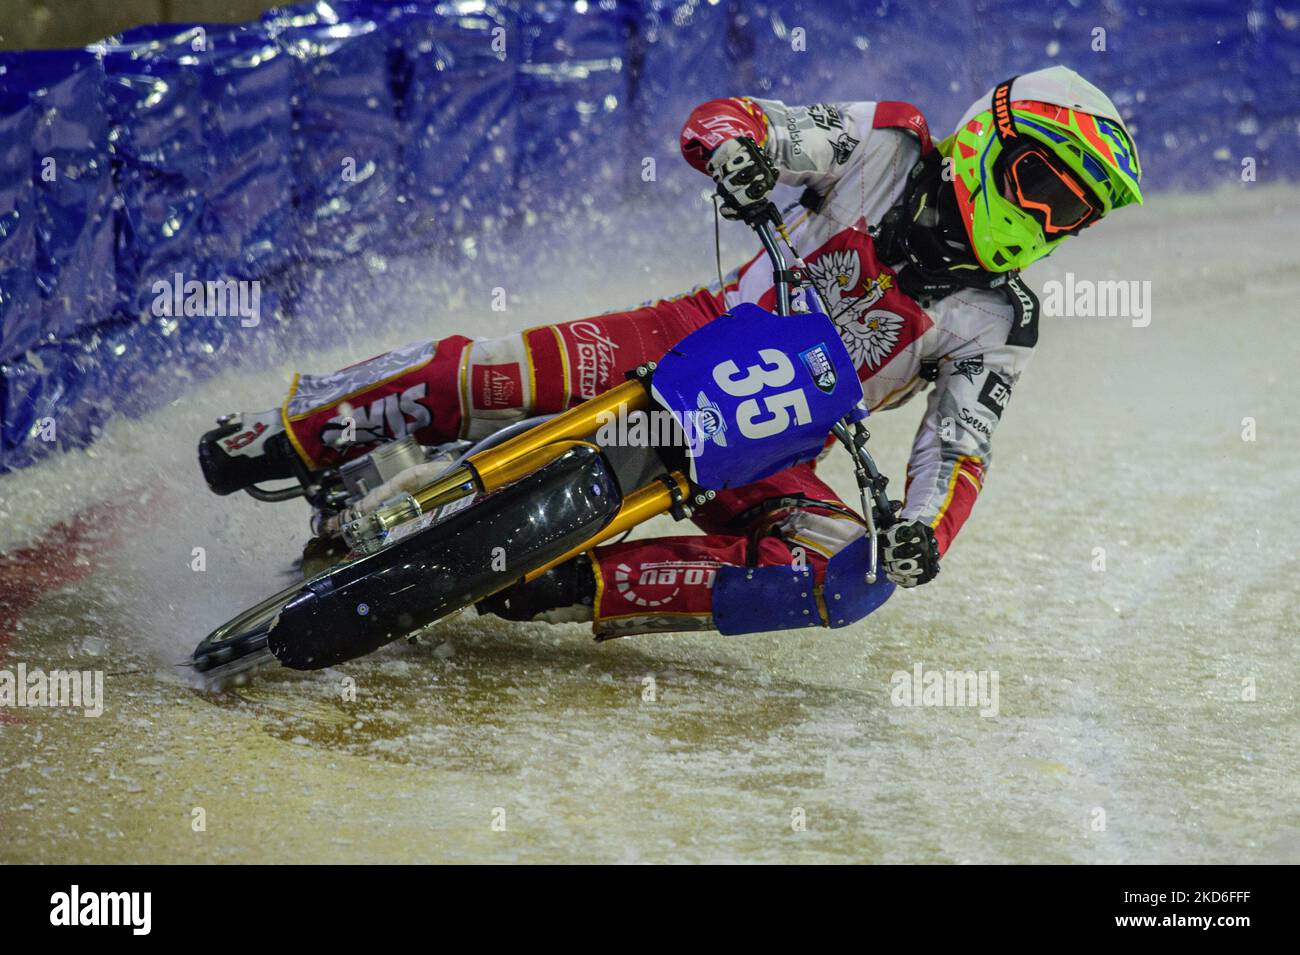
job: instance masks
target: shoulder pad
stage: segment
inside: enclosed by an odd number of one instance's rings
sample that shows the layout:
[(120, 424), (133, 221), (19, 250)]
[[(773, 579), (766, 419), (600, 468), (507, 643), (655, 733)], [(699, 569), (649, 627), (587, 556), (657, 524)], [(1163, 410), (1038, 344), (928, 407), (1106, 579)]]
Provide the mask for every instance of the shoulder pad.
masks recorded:
[(919, 142), (922, 155), (927, 155), (934, 149), (927, 121), (919, 109), (911, 103), (900, 101), (878, 101), (873, 119), (873, 128), (895, 128), (907, 131)]

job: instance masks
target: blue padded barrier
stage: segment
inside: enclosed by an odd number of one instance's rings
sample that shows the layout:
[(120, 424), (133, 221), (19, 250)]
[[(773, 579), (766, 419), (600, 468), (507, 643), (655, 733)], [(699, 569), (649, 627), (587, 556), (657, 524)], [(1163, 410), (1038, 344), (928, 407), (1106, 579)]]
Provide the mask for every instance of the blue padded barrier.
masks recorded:
[[(565, 267), (576, 241), (629, 254), (625, 214), (681, 214), (706, 183), (677, 157), (676, 135), (689, 108), (707, 98), (741, 93), (798, 102), (869, 98), (908, 99), (923, 108), (936, 135), (945, 135), (972, 99), (1001, 78), (1062, 61), (1107, 90), (1131, 123), (1143, 155), (1147, 189), (1240, 185), (1243, 162), (1253, 162), (1260, 182), (1295, 177), (1300, 170), (1300, 17), (1264, 0), (1141, 4), (1127, 0), (1044, 0), (1030, 16), (1020, 0), (861, 3), (856, 0), (532, 0), (323, 0), (274, 10), (248, 24), (171, 24), (140, 27), (82, 50), (0, 53), (0, 471), (24, 465), (53, 449), (87, 444), (113, 414), (143, 414), (215, 371), (242, 362), (278, 360), (325, 334), (365, 332), (342, 276), (382, 274), (385, 257), (424, 256), (445, 286), (478, 290), (509, 266)], [(157, 315), (155, 284), (179, 274), (200, 280), (260, 280), (263, 322), (249, 330), (230, 317)], [(32, 430), (46, 416), (58, 422), (58, 442), (39, 441)], [(653, 184), (641, 178), (647, 157), (658, 166)]]

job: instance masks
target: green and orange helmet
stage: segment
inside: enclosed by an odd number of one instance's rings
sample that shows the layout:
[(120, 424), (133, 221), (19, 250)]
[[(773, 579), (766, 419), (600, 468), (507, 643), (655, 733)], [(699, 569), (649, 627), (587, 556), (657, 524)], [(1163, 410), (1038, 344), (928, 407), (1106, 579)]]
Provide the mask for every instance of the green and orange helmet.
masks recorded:
[(982, 268), (993, 273), (1019, 270), (1053, 251), (1067, 236), (1074, 235), (1117, 207), (1143, 202), (1139, 186), (1141, 170), (1136, 148), (1113, 102), (1101, 91), (1069, 68), (1058, 66), (1018, 76), (999, 85), (969, 109), (952, 137), (940, 146), (951, 159), (955, 198), (973, 251)]

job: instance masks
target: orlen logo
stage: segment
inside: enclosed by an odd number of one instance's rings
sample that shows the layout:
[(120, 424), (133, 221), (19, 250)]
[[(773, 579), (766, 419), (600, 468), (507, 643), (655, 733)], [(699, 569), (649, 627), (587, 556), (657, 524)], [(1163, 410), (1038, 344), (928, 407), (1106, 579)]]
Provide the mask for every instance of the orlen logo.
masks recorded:
[(620, 347), (606, 332), (601, 325), (594, 321), (579, 321), (571, 324), (568, 329), (572, 338), (575, 357), (575, 390), (577, 396), (584, 399), (594, 397), (612, 381), (616, 364), (615, 351)]
[(367, 407), (351, 409), (340, 406), (340, 413), (329, 420), (321, 429), (320, 440), (328, 446), (331, 438), (337, 439), (340, 429), (346, 430), (350, 418), (355, 425), (355, 444), (362, 444), (399, 439), (428, 426), (432, 421), (430, 411), (421, 401), (426, 395), (426, 384), (422, 383), (411, 387), (400, 393), (390, 394), (371, 402)]
[(751, 130), (725, 115), (703, 117), (697, 120), (698, 128), (688, 127), (683, 134), (683, 140), (687, 142), (695, 137), (700, 140), (706, 148), (711, 149), (717, 146), (726, 139), (742, 136), (751, 135)]

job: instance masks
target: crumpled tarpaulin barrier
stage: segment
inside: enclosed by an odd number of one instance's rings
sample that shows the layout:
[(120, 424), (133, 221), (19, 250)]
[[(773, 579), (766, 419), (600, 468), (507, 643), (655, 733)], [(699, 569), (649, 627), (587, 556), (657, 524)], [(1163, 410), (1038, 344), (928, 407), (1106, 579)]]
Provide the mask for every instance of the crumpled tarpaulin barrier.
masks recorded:
[[(224, 366), (281, 355), (328, 319), (295, 280), (301, 271), (368, 256), (425, 252), (449, 261), (508, 243), (512, 227), (555, 218), (560, 239), (573, 209), (615, 208), (619, 201), (652, 202), (668, 216), (691, 200), (703, 183), (675, 157), (681, 119), (701, 99), (739, 93), (799, 102), (869, 98), (909, 99), (924, 108), (936, 132), (945, 133), (971, 100), (1001, 78), (1061, 61), (1106, 89), (1133, 123), (1151, 188), (1241, 184), (1242, 161), (1254, 162), (1259, 182), (1296, 176), (1300, 24), (1295, 14), (1258, 0), (1216, 7), (1191, 0), (1143, 5), (1115, 0), (1045, 0), (1030, 18), (1011, 0), (863, 4), (855, 0), (740, 2), (736, 0), (539, 0), (527, 3), (340, 0), (280, 8), (247, 25), (173, 24), (140, 27), (82, 50), (0, 53), (0, 471), (24, 465), (55, 448), (86, 445), (113, 414), (143, 414)], [(156, 284), (178, 275), (202, 281), (259, 280), (261, 323), (250, 329), (231, 316), (158, 314)], [(564, 251), (534, 230), (528, 243), (540, 256)], [(639, 176), (647, 156), (659, 163), (654, 191)], [(57, 441), (42, 440), (46, 420), (54, 421)]]

